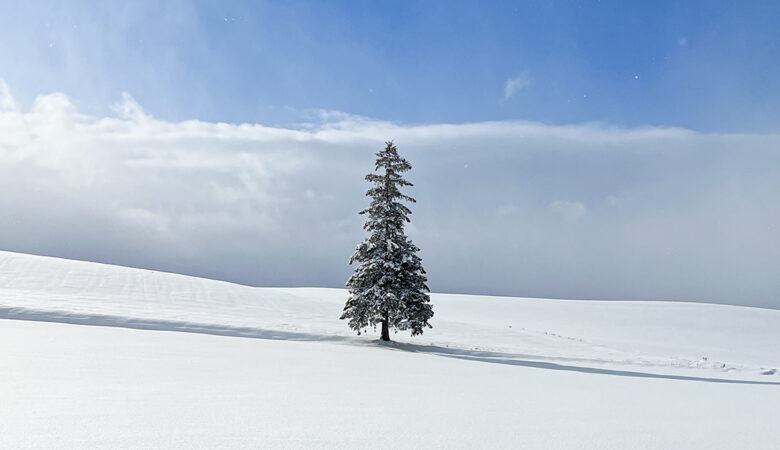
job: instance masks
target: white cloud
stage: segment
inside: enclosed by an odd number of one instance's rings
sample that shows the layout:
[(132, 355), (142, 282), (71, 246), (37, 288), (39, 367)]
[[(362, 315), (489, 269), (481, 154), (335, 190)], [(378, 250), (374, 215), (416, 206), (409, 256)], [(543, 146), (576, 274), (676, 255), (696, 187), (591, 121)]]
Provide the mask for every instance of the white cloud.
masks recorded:
[(129, 93), (123, 91), (122, 96), (122, 101), (112, 106), (112, 110), (117, 114), (119, 118), (137, 121), (144, 120), (150, 117), (145, 113), (143, 109)]
[(519, 208), (512, 204), (505, 204), (497, 206), (496, 212), (497, 216), (502, 217), (510, 217), (517, 216), (521, 211)]
[(366, 206), (364, 174), (373, 168), (374, 153), (390, 138), (415, 167), (408, 176), (415, 185), (410, 193), (417, 198), (409, 231), (421, 250), (433, 290), (567, 297), (689, 299), (780, 306), (776, 255), (780, 254), (780, 210), (772, 207), (780, 196), (780, 136), (699, 134), (685, 129), (648, 127), (628, 129), (598, 125), (554, 126), (525, 122), (499, 122), (409, 126), (328, 112), (320, 123), (297, 129), (197, 121), (170, 122), (152, 117), (127, 95), (109, 118), (82, 115), (62, 93), (40, 96), (29, 111), (5, 108), (0, 115), (0, 248), (103, 261), (207, 276), (260, 285), (342, 285), (351, 269), (346, 262), (363, 233), (357, 212)]
[(0, 111), (15, 111), (19, 109), (5, 81), (0, 78)]
[(527, 88), (531, 85), (532, 81), (527, 71), (524, 72), (514, 77), (508, 78), (505, 83), (504, 92), (504, 100), (511, 98), (523, 89)]
[(586, 213), (586, 208), (581, 202), (572, 202), (560, 200), (556, 200), (549, 204), (549, 210), (560, 217), (565, 221), (569, 223), (573, 223), (579, 221)]

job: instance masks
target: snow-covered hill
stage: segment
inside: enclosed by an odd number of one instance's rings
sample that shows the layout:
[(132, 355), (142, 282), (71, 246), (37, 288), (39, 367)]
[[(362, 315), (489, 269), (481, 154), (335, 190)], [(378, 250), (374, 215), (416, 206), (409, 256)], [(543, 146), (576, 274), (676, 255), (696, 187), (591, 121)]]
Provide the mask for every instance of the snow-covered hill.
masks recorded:
[[(704, 368), (753, 375), (780, 367), (780, 310), (679, 302), (652, 302), (582, 301), (434, 294), (431, 301), (435, 307), (434, 328), (419, 338), (393, 337), (398, 341), (444, 348), (498, 352), (510, 356), (598, 365), (610, 364), (647, 366), (653, 368)], [(327, 340), (367, 341), (356, 337), (338, 318), (347, 296), (346, 290), (317, 288), (258, 288), (176, 274), (0, 251), (0, 317), (163, 330), (187, 331), (236, 336), (320, 341)]]
[(0, 331), (0, 447), (318, 447), (396, 447), (398, 441), (418, 447), (661, 448), (771, 448), (780, 446), (780, 373), (780, 311), (719, 305), (670, 302), (577, 301), (433, 294), (434, 328), (414, 340), (399, 334), (393, 344), (379, 344), (373, 331), (358, 338), (338, 318), (346, 296), (345, 290), (313, 288), (257, 288), (173, 274), (0, 251), (0, 320)]

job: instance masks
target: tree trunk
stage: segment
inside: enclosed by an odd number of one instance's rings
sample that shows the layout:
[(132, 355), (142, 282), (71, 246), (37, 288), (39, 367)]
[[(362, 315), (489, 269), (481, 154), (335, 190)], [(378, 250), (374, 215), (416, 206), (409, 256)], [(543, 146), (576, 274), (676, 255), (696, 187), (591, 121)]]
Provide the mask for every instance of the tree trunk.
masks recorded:
[(388, 318), (384, 318), (382, 322), (381, 336), (381, 340), (384, 341), (390, 341), (389, 332), (389, 323)]

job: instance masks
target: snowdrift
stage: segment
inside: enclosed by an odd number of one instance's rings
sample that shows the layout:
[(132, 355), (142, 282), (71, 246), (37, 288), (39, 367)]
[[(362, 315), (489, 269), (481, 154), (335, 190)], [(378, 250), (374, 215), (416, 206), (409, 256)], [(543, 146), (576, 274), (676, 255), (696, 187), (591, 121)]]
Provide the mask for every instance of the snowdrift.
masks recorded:
[[(432, 294), (434, 328), (414, 340), (399, 333), (392, 338), (409, 350), (472, 357), (500, 358), (509, 363), (530, 360), (599, 368), (629, 367), (651, 369), (661, 373), (679, 369), (697, 369), (685, 375), (712, 377), (714, 372), (727, 378), (765, 379), (780, 369), (780, 310), (710, 304), (671, 302), (559, 300), (442, 294)], [(318, 288), (260, 288), (162, 272), (0, 251), (0, 318), (70, 323), (272, 339), (361, 343), (374, 342), (374, 329), (358, 338), (338, 318), (347, 295), (346, 290)]]
[(779, 311), (706, 304), (550, 300), (433, 294), (434, 328), (418, 339), (395, 335), (396, 343), (380, 344), (374, 331), (355, 337), (338, 318), (346, 295), (345, 290), (255, 288), (173, 274), (0, 251), (0, 448), (410, 448), (657, 449), (682, 448), (776, 448), (780, 445), (778, 351)]

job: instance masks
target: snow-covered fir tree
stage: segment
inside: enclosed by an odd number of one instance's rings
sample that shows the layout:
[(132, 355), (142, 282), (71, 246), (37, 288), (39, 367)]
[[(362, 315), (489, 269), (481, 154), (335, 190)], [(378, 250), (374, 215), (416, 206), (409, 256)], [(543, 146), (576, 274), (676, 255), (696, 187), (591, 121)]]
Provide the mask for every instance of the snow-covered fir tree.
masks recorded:
[(375, 173), (368, 174), (364, 179), (374, 185), (365, 193), (372, 199), (368, 208), (359, 213), (369, 215), (364, 227), (371, 235), (359, 244), (349, 263), (359, 263), (354, 273), (347, 282), (350, 295), (340, 319), (349, 319), (349, 326), (360, 334), (366, 327), (381, 324), (381, 340), (389, 341), (389, 329), (411, 330), (412, 336), (422, 334), (425, 327), (432, 328), (428, 321), (433, 315), (425, 273), (418, 255), (419, 250), (405, 234), (404, 227), (411, 212), (402, 201), (415, 202), (413, 198), (401, 193), (400, 188), (413, 185), (404, 179), (401, 174), (411, 169), (410, 163), (398, 155), (396, 146), (388, 141), (385, 148), (377, 154)]

